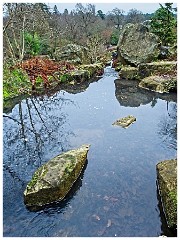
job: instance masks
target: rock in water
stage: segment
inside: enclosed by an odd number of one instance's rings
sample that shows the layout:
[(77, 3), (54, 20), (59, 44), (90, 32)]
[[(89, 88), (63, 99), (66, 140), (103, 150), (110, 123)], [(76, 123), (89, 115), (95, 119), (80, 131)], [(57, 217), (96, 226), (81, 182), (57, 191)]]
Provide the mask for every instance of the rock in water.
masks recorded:
[(173, 160), (168, 160), (161, 162), (156, 165), (157, 173), (157, 177), (158, 181), (159, 191), (161, 198), (168, 226), (171, 228), (176, 228), (177, 226), (177, 159)]
[(142, 80), (139, 84), (139, 87), (150, 90), (156, 92), (163, 93), (167, 93), (171, 91), (177, 91), (177, 77), (175, 76), (168, 76), (170, 75), (164, 76), (163, 75), (161, 76), (155, 75), (154, 77), (153, 75), (148, 77), (147, 77)]
[(34, 206), (41, 206), (55, 201), (62, 200), (67, 194), (71, 188), (73, 184), (79, 176), (85, 164), (87, 157), (87, 155), (90, 145), (82, 145), (80, 148), (63, 153), (55, 157), (39, 168), (34, 174), (31, 180), (28, 184), (24, 192), (24, 200), (25, 204), (29, 207)]
[(136, 121), (136, 118), (133, 116), (129, 115), (129, 116), (119, 119), (112, 124), (113, 125), (122, 126), (120, 127), (126, 128), (135, 121)]
[(159, 46), (160, 46), (160, 42), (157, 36), (152, 33), (150, 33), (148, 27), (143, 25), (144, 24), (126, 24), (120, 35), (118, 43), (118, 58), (121, 63), (126, 65), (129, 64), (135, 66), (139, 65), (140, 63), (144, 63), (152, 61), (155, 58), (159, 55), (160, 51)]

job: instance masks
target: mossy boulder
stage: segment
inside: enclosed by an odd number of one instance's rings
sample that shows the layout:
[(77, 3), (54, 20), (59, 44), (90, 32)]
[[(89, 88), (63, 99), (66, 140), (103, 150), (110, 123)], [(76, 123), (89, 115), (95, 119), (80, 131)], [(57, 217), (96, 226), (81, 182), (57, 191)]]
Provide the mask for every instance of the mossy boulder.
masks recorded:
[(170, 160), (166, 160), (161, 162), (156, 165), (157, 172), (157, 176), (159, 191), (161, 198), (164, 211), (168, 226), (171, 228), (176, 228), (177, 226), (177, 159), (174, 159)]
[(141, 64), (139, 66), (139, 74), (142, 78), (145, 77), (149, 76), (153, 74), (154, 75), (176, 75), (177, 73), (177, 62), (175, 61), (158, 61), (154, 62)]
[(160, 51), (159, 46), (160, 48), (160, 41), (157, 36), (152, 33), (150, 33), (148, 27), (143, 25), (144, 24), (126, 24), (121, 32), (117, 46), (118, 46), (118, 58), (121, 63), (125, 65), (129, 64), (133, 66), (137, 66), (141, 63), (151, 62), (153, 59), (157, 59), (158, 56)]
[(120, 71), (119, 74), (120, 78), (130, 80), (134, 80), (134, 79), (138, 80), (139, 78), (139, 69), (138, 67), (126, 66), (122, 66)]
[(95, 64), (82, 65), (79, 67), (80, 69), (85, 70), (89, 72), (89, 76), (92, 77), (98, 74), (100, 73), (98, 72), (102, 72), (104, 68), (104, 64), (102, 63), (93, 63)]
[(87, 61), (87, 57), (88, 49), (82, 46), (75, 44), (67, 44), (67, 45), (60, 48), (56, 48), (56, 50), (54, 54), (55, 59), (58, 61), (68, 61), (68, 62), (76, 65), (85, 63), (89, 63)]
[(115, 121), (112, 125), (120, 126), (124, 128), (130, 127), (128, 126), (130, 125), (136, 121), (136, 118), (134, 116), (128, 115), (129, 116), (125, 117), (119, 119)]
[(63, 153), (55, 157), (39, 168), (34, 174), (31, 180), (28, 184), (24, 192), (24, 200), (25, 204), (29, 207), (36, 206), (40, 206), (61, 200), (65, 197), (79, 176), (85, 164), (87, 157), (87, 155), (90, 145), (82, 145), (80, 148)]
[(76, 83), (80, 83), (85, 81), (89, 79), (90, 77), (89, 71), (85, 70), (74, 70), (76, 71), (72, 71), (71, 74), (71, 79), (75, 81)]
[(153, 76), (146, 77), (139, 83), (139, 87), (147, 89), (153, 91), (161, 93), (167, 93), (173, 91), (177, 91), (177, 77), (175, 76), (168, 75), (164, 75), (158, 76), (160, 75), (157, 75)]

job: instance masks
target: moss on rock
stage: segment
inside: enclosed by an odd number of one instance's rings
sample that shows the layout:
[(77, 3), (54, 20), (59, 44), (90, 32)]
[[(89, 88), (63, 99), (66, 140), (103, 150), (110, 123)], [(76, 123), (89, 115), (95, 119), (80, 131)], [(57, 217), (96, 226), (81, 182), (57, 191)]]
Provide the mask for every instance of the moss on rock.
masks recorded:
[(157, 36), (152, 33), (150, 33), (148, 27), (143, 25), (144, 24), (132, 24), (130, 23), (125, 25), (120, 35), (119, 40), (117, 45), (118, 47), (118, 60), (123, 64), (129, 64), (133, 66), (137, 66), (141, 63), (150, 62), (155, 59), (156, 59), (160, 52), (159, 47), (160, 42)]
[(87, 155), (90, 145), (82, 145), (80, 148), (63, 153), (57, 156), (49, 161), (45, 164), (40, 167), (34, 174), (31, 180), (28, 184), (24, 192), (24, 200), (26, 205), (30, 207), (31, 206), (41, 206), (55, 201), (62, 200), (70, 190), (73, 184), (77, 179), (81, 172), (84, 166), (85, 162), (87, 158)]
[(177, 159), (174, 159), (170, 160), (166, 160), (161, 162), (156, 165), (159, 190), (160, 195), (162, 200), (163, 207), (165, 214), (168, 226), (171, 228), (176, 228), (177, 226)]
[(124, 128), (130, 127), (128, 126), (130, 125), (136, 121), (136, 118), (134, 116), (128, 115), (127, 117), (121, 118), (115, 121), (112, 125), (115, 125), (120, 126)]
[(139, 78), (139, 71), (138, 67), (124, 66), (122, 66), (121, 71), (119, 73), (120, 78), (126, 79), (129, 80), (135, 80), (133, 79), (138, 80)]
[(164, 76), (154, 75), (152, 76), (146, 77), (139, 83), (139, 87), (147, 89), (153, 91), (161, 93), (167, 93), (171, 91), (177, 91), (177, 78), (173, 76)]
[(177, 74), (177, 62), (175, 61), (156, 61), (158, 62), (144, 63), (139, 65), (139, 74), (142, 78), (145, 77), (152, 75), (162, 75), (160, 74), (167, 75), (173, 75), (173, 76)]

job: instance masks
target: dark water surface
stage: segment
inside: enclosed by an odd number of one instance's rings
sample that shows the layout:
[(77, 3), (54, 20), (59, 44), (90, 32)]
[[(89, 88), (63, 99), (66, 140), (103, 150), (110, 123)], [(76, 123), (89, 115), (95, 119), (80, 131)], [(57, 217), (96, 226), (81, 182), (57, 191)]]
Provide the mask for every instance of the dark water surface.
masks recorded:
[[(110, 237), (139, 237), (158, 236), (163, 234), (170, 235), (161, 217), (158, 205), (156, 181), (156, 165), (159, 161), (176, 157), (176, 94), (159, 94), (140, 89), (136, 81), (115, 80), (119, 77), (112, 68), (106, 68), (105, 73), (100, 80), (93, 83), (84, 91), (75, 94), (60, 91), (49, 97), (44, 96), (25, 99), (15, 106), (10, 113), (4, 114), (4, 136), (3, 185), (4, 189), (3, 196), (3, 223), (4, 237), (76, 237), (80, 236), (87, 237), (105, 236)], [(88, 156), (88, 160), (83, 172), (71, 191), (63, 202), (50, 205), (36, 212), (29, 211), (23, 203), (23, 192), (34, 171), (42, 164), (60, 153), (80, 146), (82, 144), (91, 144)], [(129, 114), (134, 115), (138, 120), (127, 129), (111, 125), (114, 121)]]

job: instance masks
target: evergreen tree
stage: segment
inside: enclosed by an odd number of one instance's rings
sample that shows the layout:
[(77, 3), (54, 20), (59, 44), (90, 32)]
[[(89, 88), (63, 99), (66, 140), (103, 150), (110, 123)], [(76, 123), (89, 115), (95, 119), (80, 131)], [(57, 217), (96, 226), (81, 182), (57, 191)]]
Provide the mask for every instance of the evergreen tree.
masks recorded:
[(53, 15), (54, 14), (58, 15), (59, 13), (57, 6), (58, 5), (54, 5), (53, 11)]
[(103, 10), (98, 10), (97, 12), (97, 16), (99, 16), (103, 21), (105, 18), (105, 14), (101, 11)]
[(172, 7), (172, 3), (165, 3), (165, 7), (161, 4), (160, 3), (160, 7), (154, 14), (154, 15), (151, 20), (151, 26), (152, 32), (156, 34), (161, 39), (162, 43), (162, 44), (167, 46), (175, 43), (177, 39), (177, 22), (173, 12), (177, 10)]

